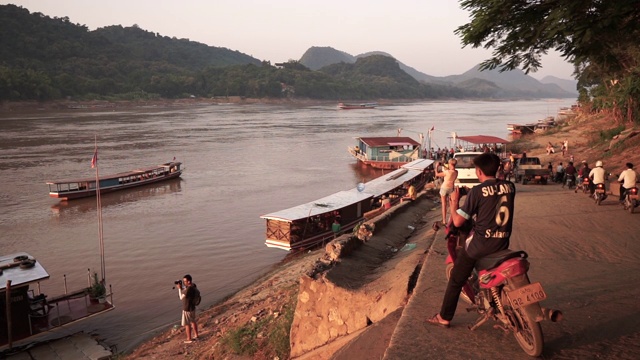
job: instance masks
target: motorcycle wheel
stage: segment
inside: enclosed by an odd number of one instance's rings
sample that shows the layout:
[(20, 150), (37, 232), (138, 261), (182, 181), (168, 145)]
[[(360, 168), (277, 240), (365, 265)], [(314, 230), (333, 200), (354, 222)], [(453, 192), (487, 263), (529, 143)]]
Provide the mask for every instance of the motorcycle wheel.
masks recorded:
[(630, 201), (629, 202), (628, 210), (630, 214), (633, 214), (634, 213), (635, 205), (636, 207), (635, 200), (632, 200)]
[[(514, 327), (513, 329), (515, 338), (519, 345), (526, 354), (533, 357), (538, 357), (542, 352), (544, 344), (544, 339), (540, 323), (531, 318), (523, 308), (513, 309), (503, 291), (503, 306), (505, 306), (505, 311), (513, 314)], [(540, 306), (537, 304), (532, 304), (532, 306)], [(531, 282), (527, 281), (523, 286)], [(515, 286), (512, 288), (516, 288), (521, 286)]]
[(595, 201), (596, 205), (600, 205), (601, 199), (601, 197), (597, 195), (596, 196)]
[[(453, 268), (453, 263), (450, 263), (446, 265), (445, 273), (447, 281), (450, 279), (451, 272)], [(464, 291), (461, 291), (460, 296), (461, 299), (468, 304), (472, 305), (473, 303), (473, 301), (466, 295)]]
[(519, 345), (528, 356), (537, 357), (542, 353), (544, 343), (542, 331), (540, 323), (536, 322), (532, 319), (521, 308), (513, 311), (514, 317), (517, 323), (514, 332), (514, 336)]

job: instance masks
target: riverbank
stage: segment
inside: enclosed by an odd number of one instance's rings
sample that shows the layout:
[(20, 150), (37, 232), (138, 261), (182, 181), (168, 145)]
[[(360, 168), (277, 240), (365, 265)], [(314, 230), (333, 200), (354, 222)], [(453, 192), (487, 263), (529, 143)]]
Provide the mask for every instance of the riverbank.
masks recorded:
[[(181, 328), (169, 329), (136, 349), (125, 359), (169, 359), (179, 355), (188, 355), (194, 358), (253, 358), (258, 359), (289, 358), (289, 333), (300, 291), (304, 292), (311, 288), (326, 293), (323, 301), (317, 295), (307, 299), (308, 307), (321, 309), (334, 306), (333, 300), (357, 297), (359, 301), (339, 301), (342, 313), (355, 313), (367, 307), (367, 314), (376, 313), (380, 315), (369, 315), (376, 324), (394, 310), (403, 307), (408, 297), (407, 288), (416, 267), (424, 258), (424, 250), (430, 241), (426, 231), (439, 216), (439, 206), (433, 202), (434, 195), (422, 192), (419, 200), (413, 203), (404, 203), (393, 208), (376, 219), (376, 229), (372, 238), (357, 249), (354, 253), (327, 266), (330, 262), (318, 261), (326, 255), (324, 249), (292, 254), (288, 257), (270, 273), (222, 303), (204, 311), (199, 315), (201, 331), (199, 340), (190, 344), (183, 344), (184, 332)], [(333, 330), (327, 329), (324, 338), (315, 331), (309, 335), (302, 329), (295, 336), (302, 348), (319, 348), (313, 353), (316, 358), (328, 358), (348, 337), (337, 337)], [(379, 342), (377, 352), (383, 353), (387, 343)], [(301, 278), (307, 285), (306, 289), (300, 290)], [(319, 328), (327, 328), (325, 323)], [(406, 243), (413, 244), (405, 248)]]

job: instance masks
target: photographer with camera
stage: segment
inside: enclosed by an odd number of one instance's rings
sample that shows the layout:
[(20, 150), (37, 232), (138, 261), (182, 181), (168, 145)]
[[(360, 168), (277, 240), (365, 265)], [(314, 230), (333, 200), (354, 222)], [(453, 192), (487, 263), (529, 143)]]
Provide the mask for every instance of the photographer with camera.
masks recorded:
[[(182, 301), (182, 318), (181, 323), (185, 329), (187, 340), (183, 342), (187, 344), (191, 343), (198, 338), (198, 334), (196, 316), (196, 291), (197, 293), (196, 285), (192, 281), (192, 276), (188, 274), (183, 276), (182, 280), (175, 281), (175, 285), (177, 285), (180, 300)], [(193, 330), (193, 338), (192, 335), (192, 328)]]

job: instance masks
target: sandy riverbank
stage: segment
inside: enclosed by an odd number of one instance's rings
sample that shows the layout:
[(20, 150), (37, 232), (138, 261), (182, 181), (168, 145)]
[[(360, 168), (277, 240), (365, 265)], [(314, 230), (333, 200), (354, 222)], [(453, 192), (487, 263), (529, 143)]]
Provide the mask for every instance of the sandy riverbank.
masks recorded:
[[(309, 253), (298, 254), (277, 267), (274, 271), (222, 303), (200, 314), (201, 340), (193, 344), (182, 344), (184, 336), (181, 330), (167, 330), (136, 349), (127, 359), (168, 359), (187, 355), (193, 358), (247, 358), (272, 359), (278, 355), (275, 349), (268, 347), (261, 348), (252, 356), (235, 356), (220, 341), (239, 328), (248, 324), (280, 318), (290, 310), (292, 299), (297, 299), (299, 279), (306, 274), (323, 254), (320, 249)], [(571, 120), (561, 128), (545, 134), (533, 136), (519, 142), (518, 146), (526, 148), (528, 156), (539, 156), (545, 162), (566, 162), (572, 154), (577, 162), (585, 159), (592, 164), (599, 159), (603, 160), (608, 171), (619, 172), (627, 161), (640, 163), (640, 154), (638, 150), (638, 137), (625, 139), (625, 146), (606, 144), (597, 141), (600, 131), (616, 127), (605, 118), (579, 117)], [(421, 260), (421, 255), (409, 260), (392, 254), (404, 254), (392, 251), (393, 247), (380, 246), (379, 254), (388, 256), (387, 261), (379, 261), (381, 256), (361, 256), (359, 261), (341, 261), (339, 271), (334, 272), (334, 283), (351, 278), (367, 278), (366, 282), (355, 290), (366, 294), (383, 293), (392, 289), (405, 288), (416, 266)], [(439, 216), (439, 205), (433, 203), (425, 196), (422, 200), (410, 205), (382, 229), (377, 230), (364, 254), (377, 244), (395, 244), (396, 251), (403, 242), (425, 244), (430, 241), (430, 223)], [(389, 308), (384, 317), (373, 322), (379, 338), (375, 341), (365, 342), (366, 347), (350, 348), (349, 354), (350, 358), (379, 358), (388, 345), (388, 337), (395, 327), (401, 306), (396, 295), (389, 303)], [(302, 358), (328, 358), (336, 351), (336, 357), (340, 359), (340, 349), (350, 343), (349, 337), (343, 337)], [(559, 152), (547, 156), (545, 149), (547, 143), (551, 142), (559, 148), (560, 141), (569, 140), (569, 152), (564, 156)], [(395, 239), (383, 234), (402, 233), (409, 223), (417, 229), (406, 238)], [(264, 343), (269, 334), (257, 334), (257, 342)], [(379, 279), (384, 279), (385, 288), (380, 287)], [(405, 294), (405, 302), (411, 294)], [(280, 360), (287, 357), (280, 354)]]

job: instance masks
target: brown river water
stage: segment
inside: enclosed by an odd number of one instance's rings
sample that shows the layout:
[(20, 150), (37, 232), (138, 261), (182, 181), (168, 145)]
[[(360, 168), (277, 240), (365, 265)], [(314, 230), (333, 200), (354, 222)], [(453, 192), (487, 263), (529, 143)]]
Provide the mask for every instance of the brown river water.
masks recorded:
[(558, 109), (573, 104), (573, 98), (541, 101), (485, 102), (474, 101), (422, 102), (382, 106), (372, 110), (337, 110), (335, 104), (315, 106), (249, 105), (213, 105), (179, 108), (138, 108), (125, 110), (91, 111), (87, 110), (8, 112), (0, 113), (0, 247), (2, 255), (26, 250), (44, 265), (52, 277), (41, 284), (42, 291), (53, 296), (63, 293), (63, 277), (65, 273), (70, 290), (87, 285), (87, 268), (100, 270), (98, 227), (95, 198), (63, 202), (49, 197), (45, 181), (96, 176), (90, 165), (96, 135), (99, 151), (99, 170), (104, 175), (159, 164), (176, 158), (186, 168), (181, 179), (104, 195), (102, 201), (107, 283), (113, 286), (115, 310), (64, 328), (58, 334), (70, 334), (81, 330), (96, 333), (120, 351), (126, 351), (158, 332), (179, 322), (181, 306), (172, 283), (187, 273), (192, 275), (203, 296), (202, 309), (210, 306), (249, 284), (282, 260), (288, 253), (264, 246), (265, 223), (259, 216), (355, 187), (357, 183), (382, 175), (381, 170), (370, 170), (358, 165), (346, 151), (356, 136), (395, 136), (398, 128), (404, 129), (402, 133), (419, 141), (418, 135), (434, 127), (432, 146), (448, 147), (452, 130), (459, 135), (492, 135), (507, 138), (506, 123), (529, 123), (557, 113)]

